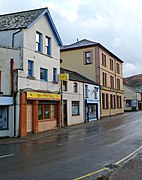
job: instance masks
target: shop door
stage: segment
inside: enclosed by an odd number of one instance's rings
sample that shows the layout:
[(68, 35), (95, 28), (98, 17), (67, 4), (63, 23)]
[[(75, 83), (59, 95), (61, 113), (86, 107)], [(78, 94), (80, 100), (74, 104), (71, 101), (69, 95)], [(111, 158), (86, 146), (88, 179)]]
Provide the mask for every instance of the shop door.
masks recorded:
[(27, 132), (32, 132), (32, 104), (28, 104), (27, 107)]
[(89, 104), (88, 106), (89, 116), (89, 120), (97, 120), (97, 105), (95, 104)]
[(67, 101), (65, 99), (63, 102), (63, 116), (64, 126), (65, 126), (69, 125), (67, 123)]

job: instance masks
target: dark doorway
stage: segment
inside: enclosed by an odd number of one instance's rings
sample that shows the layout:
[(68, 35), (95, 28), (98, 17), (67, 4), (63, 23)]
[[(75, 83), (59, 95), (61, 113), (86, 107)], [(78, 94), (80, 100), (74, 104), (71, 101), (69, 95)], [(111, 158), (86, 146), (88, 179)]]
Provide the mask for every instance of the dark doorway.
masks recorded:
[(63, 100), (63, 114), (64, 126), (68, 126), (67, 119), (67, 100)]

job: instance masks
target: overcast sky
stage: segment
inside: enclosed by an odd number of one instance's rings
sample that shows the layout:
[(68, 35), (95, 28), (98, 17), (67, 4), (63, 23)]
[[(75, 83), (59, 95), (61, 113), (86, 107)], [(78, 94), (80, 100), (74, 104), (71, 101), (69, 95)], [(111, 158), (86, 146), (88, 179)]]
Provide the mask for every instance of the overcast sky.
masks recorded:
[(0, 14), (10, 13), (18, 11), (44, 7), (48, 7), (54, 22), (64, 44), (70, 44), (74, 42), (78, 39), (86, 39), (101, 43), (104, 46), (112, 52), (117, 56), (124, 61), (123, 68), (123, 76), (126, 77), (131, 76), (137, 74), (142, 74), (142, 10), (142, 0), (26, 0), (22, 1), (18, 0), (0, 0)]

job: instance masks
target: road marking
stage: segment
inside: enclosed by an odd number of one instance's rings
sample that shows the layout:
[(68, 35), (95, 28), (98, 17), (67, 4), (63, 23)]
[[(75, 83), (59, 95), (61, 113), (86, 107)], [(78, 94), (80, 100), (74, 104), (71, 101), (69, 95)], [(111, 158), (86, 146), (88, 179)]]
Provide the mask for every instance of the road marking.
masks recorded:
[(60, 146), (64, 145), (68, 143), (72, 143), (76, 142), (90, 139), (96, 137), (98, 135), (92, 135), (94, 136), (90, 136), (83, 138), (78, 139), (64, 143), (57, 144)]
[(122, 159), (118, 161), (115, 163), (116, 165), (121, 163), (129, 158), (135, 154), (142, 149), (142, 146), (140, 146), (140, 147), (128, 155)]
[(108, 170), (108, 168), (103, 168), (99, 170), (93, 172), (80, 177), (73, 179), (76, 180), (80, 180), (90, 176), (94, 175), (103, 171)]
[(12, 156), (16, 155), (14, 154), (10, 154), (6, 155), (0, 156), (0, 159)]
[[(81, 180), (87, 177), (97, 174), (101, 172), (110, 169), (108, 168), (103, 168), (99, 170), (93, 172), (79, 177), (74, 179), (75, 180)], [(142, 146), (140, 146), (140, 147), (128, 155), (122, 159), (118, 161), (115, 163), (113, 164), (117, 165), (121, 163), (129, 158), (140, 151), (141, 149), (142, 151)]]

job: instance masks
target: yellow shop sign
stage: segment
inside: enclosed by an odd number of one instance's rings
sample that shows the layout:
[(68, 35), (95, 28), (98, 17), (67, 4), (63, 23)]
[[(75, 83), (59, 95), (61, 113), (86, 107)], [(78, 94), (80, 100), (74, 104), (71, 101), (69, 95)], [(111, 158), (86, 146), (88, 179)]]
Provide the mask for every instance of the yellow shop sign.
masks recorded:
[(27, 92), (27, 98), (34, 99), (46, 99), (59, 100), (61, 99), (61, 95), (59, 94), (54, 94), (46, 93), (32, 92)]
[(69, 74), (60, 74), (59, 73), (58, 78), (60, 81), (64, 81), (69, 79)]

